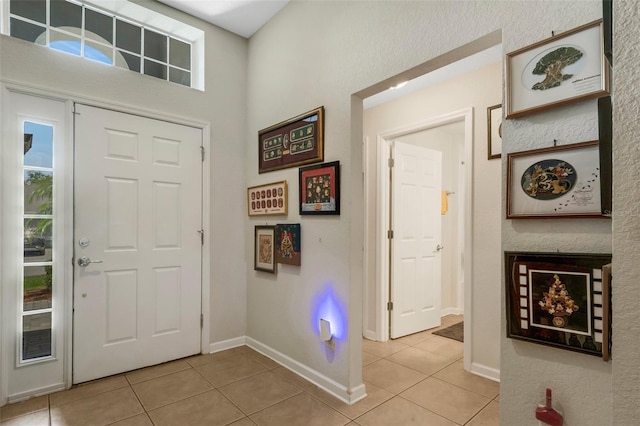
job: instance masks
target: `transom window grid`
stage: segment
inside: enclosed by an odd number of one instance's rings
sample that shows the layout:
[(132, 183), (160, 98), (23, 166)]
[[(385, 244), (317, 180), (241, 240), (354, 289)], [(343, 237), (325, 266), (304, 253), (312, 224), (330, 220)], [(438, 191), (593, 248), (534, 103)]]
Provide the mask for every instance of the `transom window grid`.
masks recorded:
[(190, 87), (192, 86), (192, 47), (191, 43), (119, 16), (76, 2), (65, 0), (10, 0), (10, 20), (9, 31), (11, 36), (96, 61), (126, 69)]

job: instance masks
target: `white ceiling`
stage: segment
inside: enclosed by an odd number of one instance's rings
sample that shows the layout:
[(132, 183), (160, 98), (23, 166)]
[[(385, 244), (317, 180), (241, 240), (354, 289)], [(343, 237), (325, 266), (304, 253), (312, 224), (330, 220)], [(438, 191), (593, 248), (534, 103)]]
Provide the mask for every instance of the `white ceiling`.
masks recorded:
[(287, 4), (289, 0), (159, 0), (160, 2), (199, 18), (246, 38), (250, 37)]

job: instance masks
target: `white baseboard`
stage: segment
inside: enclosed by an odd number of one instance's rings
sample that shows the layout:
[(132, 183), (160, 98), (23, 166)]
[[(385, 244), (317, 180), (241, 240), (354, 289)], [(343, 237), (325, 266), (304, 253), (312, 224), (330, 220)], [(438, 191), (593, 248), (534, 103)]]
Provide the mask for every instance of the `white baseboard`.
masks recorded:
[(283, 366), (324, 390), (345, 403), (351, 405), (367, 396), (364, 383), (353, 388), (349, 389), (330, 378), (287, 356), (266, 345), (247, 336), (246, 341), (246, 345), (279, 363)]
[(488, 379), (498, 382), (500, 382), (500, 370), (490, 367), (476, 363), (471, 363), (470, 368), (470, 372)]
[(456, 308), (454, 307), (449, 307), (451, 308), (447, 308), (441, 309), (441, 317), (443, 317), (449, 315), (463, 315), (464, 313), (463, 309)]
[(23, 392), (17, 394), (9, 395), (7, 403), (13, 403), (25, 400), (34, 397), (48, 394), (66, 389), (65, 383), (60, 383), (52, 385)]
[(375, 331), (371, 330), (366, 330), (363, 337), (370, 340), (374, 340), (374, 341), (378, 340)]
[(246, 336), (241, 336), (243, 337), (239, 337), (218, 342), (211, 343), (209, 346), (209, 353), (213, 353), (245, 345), (246, 343)]

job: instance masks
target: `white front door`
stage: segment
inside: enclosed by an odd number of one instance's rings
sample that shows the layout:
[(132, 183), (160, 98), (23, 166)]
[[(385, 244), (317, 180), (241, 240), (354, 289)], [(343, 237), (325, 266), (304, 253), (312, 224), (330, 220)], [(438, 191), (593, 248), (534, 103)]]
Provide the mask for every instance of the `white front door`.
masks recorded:
[(392, 339), (439, 326), (441, 319), (440, 309), (441, 303), (441, 202), (442, 156), (440, 152), (396, 141), (392, 145), (394, 164), (392, 171), (392, 227), (394, 234), (392, 239), (391, 286), (391, 298), (392, 304), (390, 333)]
[(200, 352), (201, 308), (201, 285), (202, 171), (201, 148), (203, 130), (157, 120), (76, 104), (74, 179), (75, 218), (74, 239), (74, 299), (73, 382), (78, 383), (175, 359)]

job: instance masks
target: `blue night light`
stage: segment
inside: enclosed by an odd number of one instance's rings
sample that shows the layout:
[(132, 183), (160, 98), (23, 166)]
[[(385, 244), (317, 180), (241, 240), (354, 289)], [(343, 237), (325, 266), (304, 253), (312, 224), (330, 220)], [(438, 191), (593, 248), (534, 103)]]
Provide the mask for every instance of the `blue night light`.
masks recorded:
[(338, 341), (342, 341), (346, 340), (347, 334), (347, 312), (343, 304), (336, 295), (331, 285), (327, 285), (314, 299), (314, 303), (311, 321), (314, 330), (319, 337), (320, 333), (320, 319), (324, 319), (330, 322), (331, 326), (331, 333), (334, 339)]

